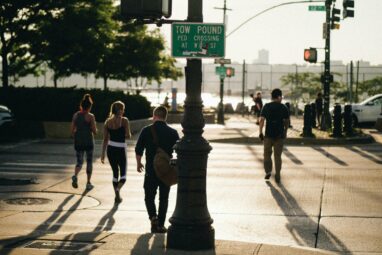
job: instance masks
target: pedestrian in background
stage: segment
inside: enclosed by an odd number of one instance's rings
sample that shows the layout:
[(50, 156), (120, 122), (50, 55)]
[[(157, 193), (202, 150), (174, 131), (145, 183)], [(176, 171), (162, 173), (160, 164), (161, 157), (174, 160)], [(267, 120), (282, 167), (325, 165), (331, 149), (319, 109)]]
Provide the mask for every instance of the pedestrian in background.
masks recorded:
[[(166, 217), (168, 205), (168, 198), (170, 190), (170, 187), (163, 183), (157, 176), (154, 169), (154, 159), (156, 152), (158, 146), (165, 151), (171, 159), (174, 148), (173, 147), (179, 138), (179, 136), (176, 130), (168, 126), (166, 122), (167, 116), (167, 110), (164, 106), (155, 107), (153, 114), (153, 124), (143, 128), (140, 134), (135, 148), (137, 165), (137, 170), (140, 174), (144, 170), (144, 166), (141, 161), (144, 152), (145, 150), (146, 162), (144, 183), (145, 199), (145, 203), (151, 225), (151, 233), (165, 233), (167, 230), (164, 225)], [(158, 214), (156, 208), (155, 199), (159, 187), (159, 203)], [(157, 146), (154, 141), (154, 136), (157, 136)]]
[(257, 92), (255, 99), (254, 97), (255, 107), (255, 113), (257, 118), (256, 123), (258, 126), (259, 124), (259, 120), (261, 111), (263, 107), (262, 95), (261, 92)]
[(95, 116), (90, 112), (93, 104), (93, 101), (90, 94), (85, 94), (83, 98), (80, 103), (80, 110), (73, 115), (71, 126), (71, 133), (74, 138), (74, 145), (76, 153), (76, 157), (77, 161), (75, 168), (74, 174), (72, 177), (72, 188), (78, 188), (78, 174), (82, 167), (84, 160), (84, 154), (86, 154), (86, 164), (87, 181), (86, 190), (90, 190), (94, 187), (91, 183), (91, 178), (92, 174), (93, 166), (94, 136), (97, 132), (96, 125)]
[(323, 109), (323, 102), (322, 93), (320, 92), (316, 94), (318, 95), (317, 96), (315, 101), (316, 111), (317, 120), (318, 126), (320, 129), (322, 119)]
[[(270, 103), (266, 103), (261, 112), (260, 122), (259, 129), (260, 130), (259, 135), (260, 139), (262, 139), (264, 143), (264, 159), (265, 179), (268, 180), (270, 179), (273, 166), (272, 157), (272, 152), (274, 153), (275, 169), (275, 181), (279, 184), (281, 179), (280, 172), (281, 174), (282, 161), (281, 156), (283, 149), (284, 141), (286, 137), (290, 121), (289, 111), (285, 105), (281, 103), (282, 101), (282, 91), (279, 89), (274, 89), (271, 94), (272, 100)], [(265, 137), (263, 133), (264, 124), (266, 121), (265, 133)]]
[(125, 140), (131, 138), (130, 128), (128, 119), (124, 115), (125, 111), (125, 107), (124, 103), (120, 101), (116, 101), (111, 105), (109, 117), (105, 122), (104, 127), (104, 137), (103, 141), (101, 158), (101, 162), (104, 164), (106, 148), (108, 160), (112, 169), (113, 175), (112, 182), (115, 194), (114, 202), (117, 204), (122, 202), (122, 199), (120, 195), (121, 188), (122, 188), (126, 181), (127, 161), (126, 152), (127, 154), (127, 145)]

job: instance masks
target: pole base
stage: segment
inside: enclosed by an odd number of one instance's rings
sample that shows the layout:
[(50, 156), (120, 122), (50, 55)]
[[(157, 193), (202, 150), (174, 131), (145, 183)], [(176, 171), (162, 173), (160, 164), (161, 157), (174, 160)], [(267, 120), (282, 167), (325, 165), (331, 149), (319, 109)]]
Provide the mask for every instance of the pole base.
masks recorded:
[(209, 250), (215, 248), (215, 232), (213, 227), (209, 225), (207, 226), (180, 226), (172, 225), (168, 228), (167, 239), (167, 249), (190, 250)]

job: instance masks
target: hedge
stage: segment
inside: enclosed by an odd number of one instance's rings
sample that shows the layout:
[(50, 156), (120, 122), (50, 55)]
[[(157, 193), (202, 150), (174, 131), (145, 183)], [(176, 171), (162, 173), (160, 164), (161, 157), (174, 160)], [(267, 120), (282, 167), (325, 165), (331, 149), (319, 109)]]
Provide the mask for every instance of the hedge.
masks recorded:
[(119, 100), (125, 103), (126, 109), (125, 115), (131, 120), (147, 118), (151, 116), (150, 107), (150, 103), (145, 97), (138, 95), (127, 95), (120, 91), (105, 91), (97, 89), (85, 90), (87, 89), (65, 88), (49, 88), (43, 87), (37, 88), (15, 87), (9, 87), (8, 89), (0, 88), (0, 104), (5, 105), (12, 110), (17, 120), (46, 121), (57, 121), (62, 122), (71, 121), (73, 115), (79, 108), (80, 101), (85, 93), (90, 93), (94, 101), (92, 112), (96, 117), (96, 122), (104, 122), (109, 113), (111, 103), (115, 101)]

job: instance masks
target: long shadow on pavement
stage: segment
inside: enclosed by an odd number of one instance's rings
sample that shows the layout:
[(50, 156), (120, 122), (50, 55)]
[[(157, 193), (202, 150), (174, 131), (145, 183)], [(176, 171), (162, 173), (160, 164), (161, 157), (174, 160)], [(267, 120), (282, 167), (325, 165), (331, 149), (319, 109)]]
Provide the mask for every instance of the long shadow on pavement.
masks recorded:
[(376, 155), (376, 151), (368, 149), (369, 148), (364, 146), (362, 147), (354, 146), (348, 147), (349, 146), (345, 147), (347, 149), (377, 164), (382, 164), (382, 159), (377, 153)]
[[(321, 243), (325, 243), (327, 247), (328, 246), (333, 250), (341, 252), (347, 252), (347, 254), (351, 254), (347, 247), (342, 243), (340, 239), (323, 226), (316, 222), (312, 220), (308, 214), (302, 209), (295, 199), (287, 190), (281, 183), (276, 188), (271, 182), (267, 182), (267, 184), (270, 188), (272, 195), (280, 208), (282, 210), (288, 221), (286, 227), (293, 237), (296, 242), (300, 245), (304, 246), (308, 246), (311, 239), (311, 235), (314, 234), (315, 236), (315, 242), (314, 247), (317, 248), (318, 240), (319, 236), (322, 238)], [(309, 232), (310, 229), (317, 229), (316, 233)], [(301, 221), (301, 217), (307, 220), (307, 224)], [(289, 215), (291, 210), (293, 211), (293, 215)]]
[[(63, 212), (64, 206), (74, 197), (74, 193), (66, 198), (65, 199), (52, 214), (50, 217), (38, 226), (30, 233), (26, 235), (14, 237), (6, 239), (0, 240), (0, 254), (3, 255), (11, 254), (13, 249), (18, 248), (17, 244), (24, 244), (26, 241), (38, 239), (38, 238), (47, 234), (51, 234), (55, 233), (62, 227), (65, 222), (69, 217), (80, 205), (82, 200), (86, 195), (89, 192), (85, 190), (82, 194), (80, 199), (73, 204), (62, 216), (60, 216)], [(53, 221), (58, 220), (55, 222)]]
[(327, 157), (332, 160), (336, 163), (342, 166), (348, 166), (348, 164), (332, 154), (320, 147), (317, 147), (313, 146), (312, 148), (317, 151), (321, 153)]
[(284, 146), (283, 152), (285, 156), (287, 156), (294, 164), (299, 165), (303, 165), (303, 162), (299, 159), (291, 152), (290, 152), (286, 146)]
[[(56, 255), (62, 254), (62, 249), (64, 248), (66, 240), (67, 241), (78, 241), (85, 240), (90, 243), (93, 241), (96, 241), (97, 237), (101, 235), (103, 231), (110, 231), (115, 224), (114, 214), (117, 212), (119, 204), (115, 204), (109, 212), (103, 216), (99, 222), (94, 229), (90, 232), (83, 232), (75, 234), (70, 234), (63, 238), (61, 246), (57, 247), (54, 251), (50, 252), (51, 255)], [(81, 255), (83, 255), (90, 254), (92, 250), (96, 249), (98, 247), (94, 246), (90, 246), (89, 249), (88, 249), (81, 251)]]

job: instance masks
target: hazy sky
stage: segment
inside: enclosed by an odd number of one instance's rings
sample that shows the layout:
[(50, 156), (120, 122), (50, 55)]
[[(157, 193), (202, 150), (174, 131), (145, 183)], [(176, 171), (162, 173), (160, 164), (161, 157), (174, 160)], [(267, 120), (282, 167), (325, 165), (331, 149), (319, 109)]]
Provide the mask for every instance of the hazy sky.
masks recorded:
[[(226, 41), (226, 58), (230, 58), (234, 61), (242, 62), (243, 58), (249, 63), (258, 57), (258, 50), (263, 49), (270, 50), (270, 64), (278, 64), (303, 63), (303, 49), (311, 47), (323, 48), (325, 43), (322, 37), (322, 25), (325, 19), (325, 12), (316, 12), (308, 11), (308, 5), (323, 5), (323, 3), (307, 3), (284, 6), (270, 11), (252, 20), (236, 32), (228, 37)], [(382, 64), (382, 0), (355, 0), (355, 18), (348, 18), (340, 22), (341, 26), (340, 30), (332, 30), (331, 56), (332, 60), (343, 60), (345, 64), (351, 60), (360, 60), (369, 61), (373, 64)], [(289, 1), (277, 0), (227, 0), (227, 7), (234, 10), (228, 11), (227, 28), (228, 33), (238, 26), (247, 19), (259, 12), (274, 5)], [(214, 7), (222, 7), (225, 0), (203, 0), (203, 7), (204, 22), (222, 22), (223, 11), (214, 9)], [(188, 0), (173, 0), (172, 19), (187, 19), (187, 6)], [(171, 40), (170, 25), (164, 25), (160, 28), (166, 39), (169, 48)], [(324, 50), (319, 50), (318, 61), (324, 61)], [(337, 5), (341, 10), (342, 19), (342, 0), (337, 0)]]

